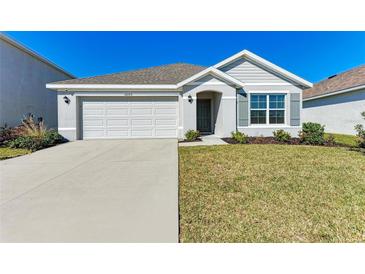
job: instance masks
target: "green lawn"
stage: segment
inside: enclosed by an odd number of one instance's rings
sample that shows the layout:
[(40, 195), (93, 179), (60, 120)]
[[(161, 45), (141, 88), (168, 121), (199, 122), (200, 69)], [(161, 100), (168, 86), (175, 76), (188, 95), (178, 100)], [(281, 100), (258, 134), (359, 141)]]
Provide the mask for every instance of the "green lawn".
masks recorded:
[(2, 160), (11, 158), (19, 156), (30, 153), (30, 151), (26, 149), (16, 149), (4, 147), (0, 147), (0, 160)]
[(365, 155), (345, 148), (278, 145), (229, 145), (225, 146), (195, 147), (179, 147), (180, 217), (180, 242), (365, 242)]
[[(333, 135), (334, 136), (335, 142), (348, 146), (357, 146), (357, 142), (356, 141), (357, 137), (353, 135), (337, 134), (330, 134)], [(330, 135), (329, 133), (325, 133), (325, 138), (326, 140), (329, 136)]]

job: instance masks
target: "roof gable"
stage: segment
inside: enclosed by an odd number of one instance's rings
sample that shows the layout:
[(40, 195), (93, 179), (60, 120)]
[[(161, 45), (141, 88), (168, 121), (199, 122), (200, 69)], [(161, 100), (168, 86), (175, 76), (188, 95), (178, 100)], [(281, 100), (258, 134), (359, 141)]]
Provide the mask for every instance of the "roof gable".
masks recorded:
[(241, 58), (243, 58), (254, 64), (256, 64), (264, 68), (269, 71), (271, 71), (274, 73), (294, 82), (301, 86), (306, 87), (313, 87), (312, 83), (309, 82), (284, 69), (258, 56), (247, 50), (244, 50), (220, 62), (213, 66), (215, 68), (219, 69)]
[(217, 69), (213, 67), (210, 67), (208, 68), (177, 84), (177, 88), (182, 87), (182, 86), (200, 79), (208, 75), (211, 75), (217, 78), (232, 84), (238, 87), (243, 87), (244, 83)]
[(263, 68), (249, 61), (242, 57), (237, 59), (234, 61), (218, 69), (224, 72), (233, 77), (247, 84), (252, 83), (281, 83), (285, 84), (289, 82), (293, 84), (293, 81), (285, 80), (281, 77), (271, 72), (270, 72)]

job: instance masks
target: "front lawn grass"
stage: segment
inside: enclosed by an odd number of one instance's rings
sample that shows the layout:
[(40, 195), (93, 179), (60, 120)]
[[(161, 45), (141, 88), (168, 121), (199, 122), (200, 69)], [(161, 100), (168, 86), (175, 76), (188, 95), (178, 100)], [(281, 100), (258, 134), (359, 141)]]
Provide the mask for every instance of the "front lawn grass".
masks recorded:
[(333, 135), (334, 139), (336, 143), (341, 144), (347, 146), (353, 147), (357, 146), (357, 137), (353, 135), (337, 134), (333, 134), (325, 133), (325, 139), (329, 139), (327, 138), (331, 135)]
[(193, 147), (179, 147), (180, 242), (365, 242), (365, 158), (363, 154), (338, 147), (321, 147), (278, 145), (229, 145), (225, 146)]
[(30, 153), (30, 151), (26, 149), (17, 149), (5, 147), (0, 147), (0, 160), (8, 159), (11, 158), (23, 155)]

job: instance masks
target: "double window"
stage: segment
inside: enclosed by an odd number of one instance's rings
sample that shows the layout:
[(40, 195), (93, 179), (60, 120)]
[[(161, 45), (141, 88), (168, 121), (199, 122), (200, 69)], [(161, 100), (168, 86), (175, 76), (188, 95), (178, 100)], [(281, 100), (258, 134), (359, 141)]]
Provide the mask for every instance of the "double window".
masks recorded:
[(251, 97), (250, 113), (251, 117), (251, 124), (285, 124), (285, 95), (281, 94), (275, 94), (271, 95), (267, 94), (252, 94)]

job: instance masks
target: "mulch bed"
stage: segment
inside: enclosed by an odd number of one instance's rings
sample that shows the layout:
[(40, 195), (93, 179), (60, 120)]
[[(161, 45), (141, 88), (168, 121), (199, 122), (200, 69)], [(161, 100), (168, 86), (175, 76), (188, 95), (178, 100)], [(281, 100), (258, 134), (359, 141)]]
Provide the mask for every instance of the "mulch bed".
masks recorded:
[(198, 140), (190, 141), (186, 140), (186, 139), (178, 141), (178, 143), (186, 143), (199, 142), (203, 140), (200, 138), (196, 139)]
[[(291, 145), (307, 145), (303, 143), (301, 143), (299, 138), (292, 138), (287, 142), (283, 143), (283, 142), (276, 141), (274, 137), (248, 137), (248, 143), (246, 144), (279, 144), (284, 145), (282, 144)], [(347, 146), (341, 144), (330, 142), (325, 142), (324, 144), (319, 146), (338, 147), (345, 147)], [(222, 140), (229, 144), (239, 144), (239, 142), (238, 142), (232, 138), (228, 137), (229, 138), (222, 138)]]

